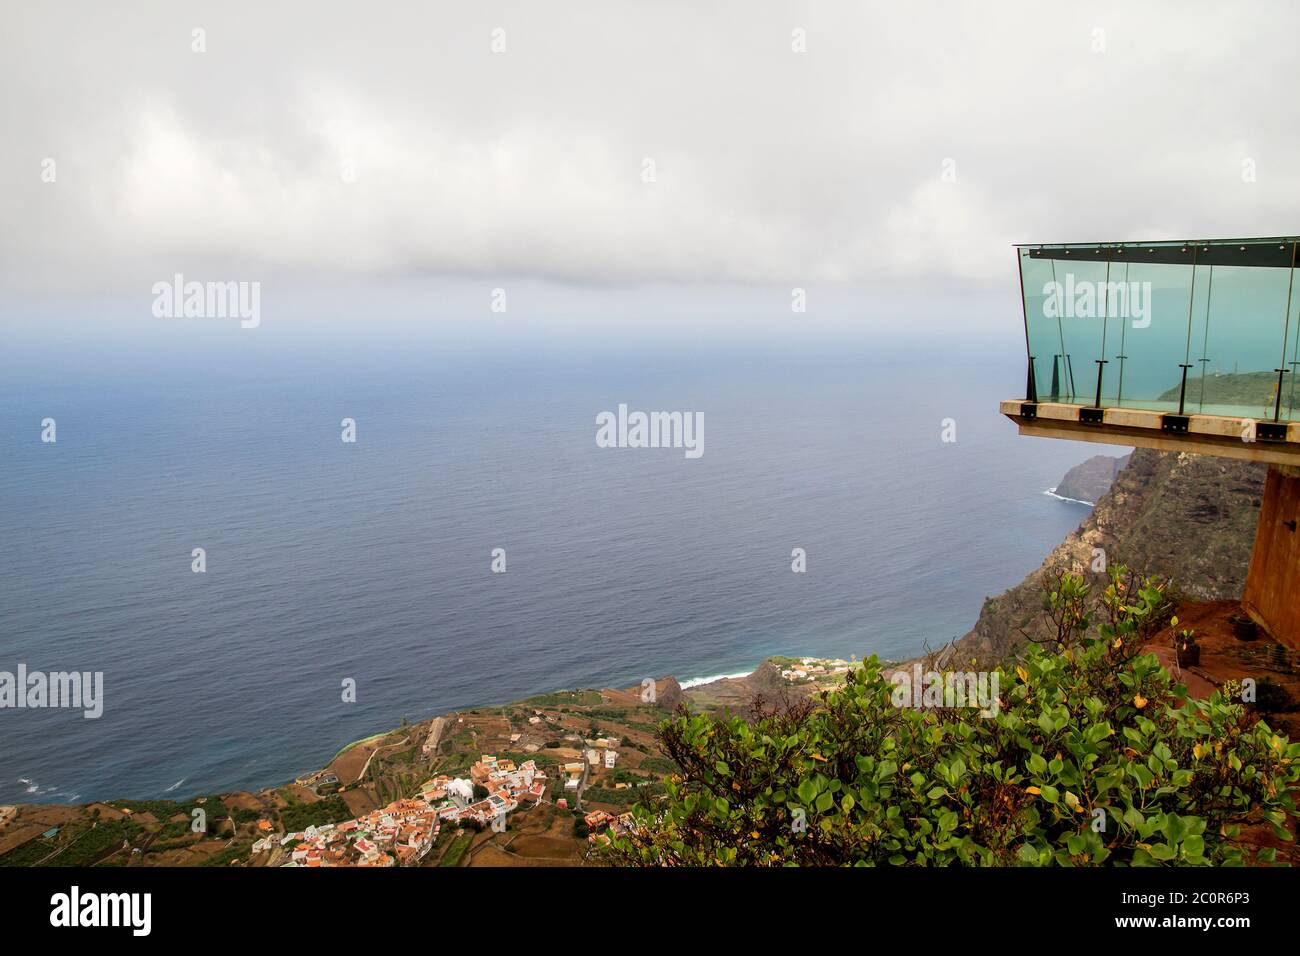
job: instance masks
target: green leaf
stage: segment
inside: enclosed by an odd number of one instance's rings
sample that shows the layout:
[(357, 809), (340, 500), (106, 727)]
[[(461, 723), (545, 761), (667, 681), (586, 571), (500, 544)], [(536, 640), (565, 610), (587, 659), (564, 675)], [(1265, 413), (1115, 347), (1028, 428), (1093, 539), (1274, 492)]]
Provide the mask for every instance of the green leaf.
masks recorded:
[(1151, 845), (1149, 852), (1151, 856), (1157, 860), (1163, 861), (1172, 860), (1175, 856), (1175, 850), (1167, 844), (1163, 843), (1159, 843)]

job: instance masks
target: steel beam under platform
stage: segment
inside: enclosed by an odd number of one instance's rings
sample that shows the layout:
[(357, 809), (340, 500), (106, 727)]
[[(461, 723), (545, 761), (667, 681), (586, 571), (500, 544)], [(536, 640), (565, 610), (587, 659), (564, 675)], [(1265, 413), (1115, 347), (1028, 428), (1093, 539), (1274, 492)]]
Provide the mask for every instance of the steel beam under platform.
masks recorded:
[[(1163, 451), (1210, 455), (1280, 465), (1300, 466), (1300, 423), (1275, 422), (1227, 416), (1196, 414), (1178, 415), (1151, 410), (1126, 408), (1100, 408), (1060, 403), (1009, 400), (1000, 403), (1000, 411), (1017, 424), (1022, 435), (1065, 439), (1122, 446), (1145, 447)], [(1255, 436), (1253, 441), (1244, 441), (1243, 434)]]

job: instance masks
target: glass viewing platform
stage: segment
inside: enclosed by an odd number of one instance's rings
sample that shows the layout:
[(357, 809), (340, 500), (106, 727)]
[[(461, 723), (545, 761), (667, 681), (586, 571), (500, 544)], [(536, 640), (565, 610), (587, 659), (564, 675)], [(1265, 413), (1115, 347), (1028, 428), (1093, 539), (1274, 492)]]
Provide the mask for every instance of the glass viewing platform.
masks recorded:
[[(1141, 434), (1153, 430), (1172, 435), (1202, 436), (1218, 445), (1226, 441), (1284, 443), (1300, 439), (1300, 426), (1293, 432), (1288, 423), (1300, 421), (1300, 298), (1295, 289), (1299, 237), (1253, 239), (1017, 245), (1029, 371), (1024, 401), (1004, 404), (1003, 412), (1022, 424), (1039, 419)], [(1170, 444), (1077, 434), (1068, 437), (1165, 447)], [(1225, 451), (1230, 456), (1294, 461), (1298, 445), (1282, 457)]]
[(1028, 367), (1025, 398), (1001, 402), (1001, 412), (1018, 425), (1020, 434), (1243, 459), (1268, 464), (1251, 563), (1241, 600), (1241, 607), (1278, 642), (1300, 649), (1300, 477), (1300, 299), (1295, 290), (1298, 237), (1252, 239), (1033, 245), (1017, 245)]
[(1297, 237), (1266, 239), (1018, 246), (1028, 351), (1038, 400), (1099, 407), (1110, 406), (1241, 417), (1265, 421), (1300, 420), (1296, 374), (1300, 359), (1300, 297), (1294, 295)]

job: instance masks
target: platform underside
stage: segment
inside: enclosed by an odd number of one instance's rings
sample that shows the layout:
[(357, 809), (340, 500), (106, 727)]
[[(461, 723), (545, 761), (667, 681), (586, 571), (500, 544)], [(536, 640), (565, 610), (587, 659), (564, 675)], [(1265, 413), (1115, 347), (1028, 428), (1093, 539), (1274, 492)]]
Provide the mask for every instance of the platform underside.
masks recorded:
[(1246, 441), (1242, 435), (1251, 435), (1250, 418), (1199, 414), (1179, 416), (1160, 411), (1126, 408), (1091, 409), (1086, 406), (1050, 402), (1030, 403), (1021, 400), (1001, 401), (1000, 411), (1017, 424), (1022, 435), (1063, 439), (1123, 446), (1145, 447), (1163, 451), (1212, 455), (1284, 466), (1300, 466), (1300, 424), (1254, 420), (1254, 441)]

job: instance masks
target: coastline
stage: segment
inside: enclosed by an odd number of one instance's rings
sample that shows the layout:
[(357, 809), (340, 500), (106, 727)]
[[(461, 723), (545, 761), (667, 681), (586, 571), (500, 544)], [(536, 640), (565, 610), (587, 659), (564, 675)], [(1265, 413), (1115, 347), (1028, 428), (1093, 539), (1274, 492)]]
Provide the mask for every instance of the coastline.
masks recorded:
[(1095, 507), (1096, 503), (1080, 499), (1063, 496), (1056, 493), (1056, 487), (1044, 490), (1043, 494), (1059, 501), (1084, 505), (1090, 507)]
[(753, 675), (758, 668), (762, 666), (762, 662), (750, 671), (712, 675), (687, 679), (678, 683), (681, 689), (685, 691), (706, 686), (724, 680), (745, 678)]

